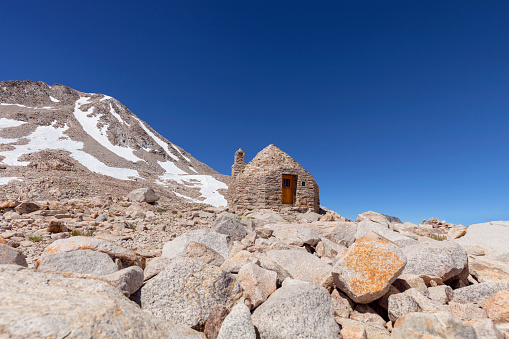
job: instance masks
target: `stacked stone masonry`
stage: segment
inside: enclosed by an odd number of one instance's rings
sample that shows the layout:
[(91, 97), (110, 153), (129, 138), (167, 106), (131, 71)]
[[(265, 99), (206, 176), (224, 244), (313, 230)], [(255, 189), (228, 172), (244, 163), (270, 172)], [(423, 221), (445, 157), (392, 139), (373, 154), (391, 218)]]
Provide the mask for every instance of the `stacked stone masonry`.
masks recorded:
[[(257, 154), (253, 160), (246, 165), (244, 161), (244, 152), (239, 149), (235, 155), (235, 162), (232, 168), (232, 178), (228, 194), (228, 205), (231, 209), (239, 211), (257, 209), (268, 209), (279, 210), (286, 207), (297, 207), (306, 208), (310, 211), (318, 212), (320, 204), (319, 199), (319, 187), (313, 178), (303, 167), (287, 154), (274, 145), (269, 145)], [(293, 176), (293, 204), (283, 204), (283, 175)]]

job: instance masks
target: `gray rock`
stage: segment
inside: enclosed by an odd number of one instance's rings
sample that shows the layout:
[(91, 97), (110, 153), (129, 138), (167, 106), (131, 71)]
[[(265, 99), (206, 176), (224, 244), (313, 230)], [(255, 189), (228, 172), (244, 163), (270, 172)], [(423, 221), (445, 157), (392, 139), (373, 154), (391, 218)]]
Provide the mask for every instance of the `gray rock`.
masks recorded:
[(166, 269), (145, 283), (140, 290), (140, 302), (142, 309), (158, 317), (183, 325), (197, 329), (203, 328), (211, 310), (215, 305), (220, 304), (229, 309), (233, 306), (235, 300), (240, 297), (241, 291), (240, 287), (230, 275), (219, 268), (190, 258), (175, 258)]
[(391, 223), (397, 223), (401, 224), (402, 223), (400, 219), (396, 217), (386, 215), (376, 212), (372, 211), (368, 211), (358, 215), (357, 222), (361, 222), (365, 220), (366, 220), (378, 223), (384, 225), (388, 226)]
[(262, 209), (264, 210), (258, 210), (249, 215), (248, 217), (251, 218), (260, 220), (266, 223), (270, 223), (283, 222), (285, 221), (279, 214), (271, 210), (267, 209)]
[(163, 246), (162, 257), (171, 259), (181, 256), (184, 252), (190, 241), (193, 241), (202, 244), (219, 253), (226, 260), (229, 256), (230, 251), (229, 236), (215, 232), (216, 231), (201, 229), (203, 230), (198, 230), (190, 231), (181, 235)]
[(133, 338), (198, 338), (205, 339), (203, 334), (184, 327), (167, 322), (154, 317), (142, 311), (115, 288), (103, 281), (86, 279), (70, 279), (54, 274), (47, 274), (11, 265), (0, 265), (0, 301), (0, 315), (0, 338), (123, 338), (127, 336)]
[(389, 296), (388, 301), (388, 316), (391, 321), (395, 321), (399, 318), (409, 313), (415, 312), (419, 312), (419, 306), (412, 297), (407, 294), (403, 293), (399, 293), (397, 294), (393, 294)]
[(151, 259), (146, 266), (144, 270), (144, 280), (147, 280), (152, 278), (158, 274), (170, 265), (173, 260), (173, 259), (161, 257), (158, 257)]
[(358, 224), (355, 222), (340, 222), (338, 226), (334, 228), (335, 229), (331, 232), (323, 236), (335, 243), (348, 247), (352, 245), (355, 241), (356, 237), (355, 236), (357, 232), (358, 228)]
[(315, 284), (300, 283), (288, 285), (277, 290), (261, 305), (255, 310), (252, 316), (253, 323), (257, 329), (262, 339), (267, 338), (275, 339), (280, 338), (338, 338), (339, 334), (339, 327), (334, 319), (334, 312), (331, 303), (331, 298), (326, 289)]
[[(271, 261), (275, 263), (283, 269), (283, 272), (288, 272), (292, 278), (314, 283), (331, 290), (333, 285), (331, 273), (332, 271), (332, 266), (325, 263), (315, 256), (304, 250), (271, 250), (266, 253), (266, 257)], [(265, 268), (270, 269), (267, 265)]]
[(476, 247), (484, 250), (487, 258), (497, 260), (507, 258), (509, 258), (509, 248), (507, 245), (509, 242), (509, 221), (494, 221), (486, 223), (474, 224), (467, 227), (467, 233), (463, 237), (453, 240), (462, 246), (467, 246)]
[(83, 274), (91, 274), (99, 276), (111, 274), (118, 271), (118, 267), (108, 254), (91, 250), (74, 250), (76, 251), (63, 252), (59, 252), (46, 255), (40, 260), (40, 263), (37, 269), (42, 272), (65, 272)]
[(452, 317), (448, 312), (428, 313), (420, 313), (411, 313), (399, 319), (396, 323), (393, 330), (391, 338), (396, 339), (418, 338), (435, 339), (443, 338), (446, 339), (478, 339), (474, 328), (470, 325), (465, 323), (458, 319)]
[(159, 197), (152, 188), (140, 188), (132, 191), (127, 195), (127, 198), (131, 201), (146, 202), (150, 203), (159, 200)]
[(320, 236), (318, 234), (307, 228), (301, 228), (296, 231), (296, 235), (303, 243), (311, 246), (314, 247), (317, 245), (320, 240)]
[(450, 313), (454, 317), (460, 319), (464, 321), (470, 321), (482, 319), (487, 319), (488, 317), (486, 313), (479, 305), (472, 303), (466, 303), (464, 304), (455, 302), (451, 302), (447, 305), (443, 306), (444, 310)]
[(349, 318), (353, 312), (353, 308), (354, 304), (350, 299), (342, 293), (335, 289), (331, 292), (332, 304), (334, 311), (335, 316), (343, 318)]
[(232, 241), (239, 241), (243, 239), (249, 233), (242, 223), (240, 221), (234, 214), (226, 212), (222, 212), (217, 218), (212, 228), (216, 232), (222, 234), (228, 235)]
[(397, 232), (390, 230), (387, 225), (382, 224), (378, 223), (368, 220), (363, 221), (359, 222), (357, 231), (355, 235), (356, 239), (363, 237), (371, 231), (396, 244), (402, 247), (418, 244), (418, 241), (414, 240)]
[(22, 266), (26, 267), (28, 266), (25, 255), (20, 251), (5, 244), (0, 243), (0, 265), (3, 264), (13, 264)]
[(450, 241), (437, 241), (429, 239), (426, 242), (422, 241), (416, 244), (404, 247), (402, 250), (407, 258), (407, 264), (402, 274), (413, 274), (422, 276), (424, 275), (438, 277), (445, 281), (461, 274), (468, 266), (468, 257), (466, 251), (460, 246), (454, 242)]
[(277, 276), (277, 285), (280, 286), (286, 278), (291, 278), (291, 274), (281, 265), (271, 259), (265, 255), (260, 257), (260, 266), (263, 268), (276, 272)]
[(126, 268), (105, 276), (103, 278), (115, 286), (127, 296), (134, 294), (142, 285), (144, 280), (144, 272), (140, 267), (136, 266), (133, 266)]
[(239, 284), (242, 288), (246, 295), (245, 296), (251, 309), (258, 307), (262, 303), (276, 290), (276, 281), (277, 276), (276, 272), (270, 271), (262, 268), (252, 263), (250, 263), (245, 265), (239, 270), (237, 280)]
[(128, 249), (124, 248), (106, 240), (91, 237), (79, 236), (74, 236), (69, 238), (57, 240), (45, 248), (36, 266), (37, 267), (45, 256), (53, 253), (74, 251), (79, 250), (90, 250), (102, 252), (108, 254), (113, 259), (119, 259), (123, 267), (128, 267), (133, 265), (137, 265), (143, 269), (145, 266), (145, 258), (134, 252)]
[(504, 336), (500, 330), (498, 330), (491, 319), (483, 319), (475, 321), (470, 323), (474, 329), (478, 339), (504, 339)]
[(41, 209), (37, 204), (30, 202), (22, 202), (22, 203), (15, 207), (15, 211), (19, 213), (20, 214), (25, 214), (34, 212)]
[(201, 261), (207, 264), (210, 264), (216, 266), (221, 266), (225, 261), (223, 257), (219, 253), (200, 243), (195, 242), (191, 240), (187, 245), (187, 246), (182, 255), (182, 257), (186, 257), (196, 259)]
[(252, 322), (251, 315), (248, 307), (241, 303), (239, 303), (233, 307), (230, 313), (224, 320), (221, 327), (217, 339), (230, 339), (234, 338), (251, 339), (256, 339), (256, 335), (254, 326)]
[(509, 279), (505, 279), (498, 282), (486, 282), (468, 286), (454, 290), (453, 302), (464, 303), (479, 302), (488, 299), (493, 295), (499, 291), (504, 290), (509, 291)]
[(433, 301), (434, 301), (443, 305), (447, 304), (449, 301), (453, 299), (454, 292), (453, 291), (451, 287), (447, 285), (442, 285), (434, 287), (429, 287), (428, 289), (429, 293), (428, 297)]
[(310, 223), (315, 221), (319, 221), (322, 216), (320, 214), (312, 212), (307, 212), (303, 214), (297, 216), (297, 220), (303, 220), (306, 222)]
[(249, 252), (244, 250), (241, 250), (236, 254), (225, 261), (220, 267), (227, 272), (238, 273), (241, 268), (245, 265), (252, 263), (253, 264), (259, 264), (260, 262), (256, 256)]
[(337, 323), (340, 324), (343, 329), (348, 328), (363, 328), (367, 335), (367, 339), (391, 339), (391, 333), (383, 326), (379, 324), (375, 323), (366, 323), (349, 319), (343, 318), (336, 318)]
[(361, 304), (356, 306), (355, 311), (351, 314), (350, 319), (367, 323), (374, 323), (385, 327), (386, 321), (368, 305)]

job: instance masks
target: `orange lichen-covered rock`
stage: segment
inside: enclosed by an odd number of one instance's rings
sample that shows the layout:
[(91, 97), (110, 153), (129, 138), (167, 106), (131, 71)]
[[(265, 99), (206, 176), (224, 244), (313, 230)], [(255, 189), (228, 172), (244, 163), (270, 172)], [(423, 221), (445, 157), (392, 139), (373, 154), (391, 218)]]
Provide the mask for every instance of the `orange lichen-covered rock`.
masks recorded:
[(406, 258), (402, 251), (394, 244), (388, 241), (372, 238), (364, 237), (358, 239), (348, 250), (348, 251), (337, 263), (334, 267), (332, 274), (334, 282), (338, 288), (345, 292), (355, 303), (367, 304), (381, 297), (388, 291), (390, 286), (402, 272), (406, 264)]
[(6, 244), (5, 240), (0, 236), (0, 244)]

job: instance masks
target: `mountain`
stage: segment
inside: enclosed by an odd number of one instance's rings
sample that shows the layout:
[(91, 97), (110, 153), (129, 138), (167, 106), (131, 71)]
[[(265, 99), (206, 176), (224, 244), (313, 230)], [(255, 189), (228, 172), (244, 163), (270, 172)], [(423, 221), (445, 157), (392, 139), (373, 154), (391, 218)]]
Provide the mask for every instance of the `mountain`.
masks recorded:
[(51, 85), (38, 81), (1, 81), (0, 87), (0, 194), (9, 197), (21, 197), (33, 199), (68, 198), (102, 194), (123, 194), (135, 188), (148, 186), (153, 188), (164, 198), (177, 202), (205, 203), (215, 206), (227, 205), (222, 193), (226, 192), (229, 177), (220, 174), (197, 160), (181, 148), (167, 140), (134, 114), (117, 100), (107, 95), (81, 92), (60, 84)]

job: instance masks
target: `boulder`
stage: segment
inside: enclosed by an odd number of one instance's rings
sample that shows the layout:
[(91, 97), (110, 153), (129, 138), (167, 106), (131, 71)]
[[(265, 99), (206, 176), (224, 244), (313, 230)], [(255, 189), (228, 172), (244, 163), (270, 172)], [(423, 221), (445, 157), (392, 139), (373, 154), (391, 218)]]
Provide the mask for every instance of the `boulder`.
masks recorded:
[(61, 221), (57, 219), (52, 219), (54, 220), (50, 220), (49, 225), (48, 223), (47, 231), (51, 233), (58, 233), (67, 232), (68, 230), (64, 223)]
[(185, 251), (189, 242), (193, 241), (204, 245), (220, 254), (225, 260), (229, 257), (230, 249), (229, 236), (210, 230), (203, 229), (199, 230), (195, 230), (187, 232), (168, 242), (163, 246), (162, 257), (171, 259), (181, 256)]
[(275, 339), (280, 338), (332, 338), (337, 339), (339, 335), (339, 327), (334, 318), (334, 312), (331, 303), (331, 298), (326, 289), (315, 284), (307, 283), (300, 283), (298, 284), (292, 284), (282, 287), (277, 290), (262, 304), (256, 309), (252, 315), (252, 321), (262, 339), (267, 338)]
[(340, 292), (336, 289), (334, 289), (331, 294), (332, 301), (332, 305), (334, 310), (335, 317), (348, 318), (353, 313), (353, 309), (354, 303), (350, 300), (344, 294)]
[(108, 254), (91, 250), (74, 250), (76, 251), (59, 252), (46, 255), (41, 259), (37, 269), (42, 272), (65, 272), (83, 274), (91, 274), (99, 276), (103, 275), (107, 275), (118, 271), (118, 267)]
[(57, 240), (46, 247), (36, 265), (37, 268), (46, 255), (62, 252), (67, 252), (79, 250), (92, 250), (108, 254), (113, 259), (119, 259), (122, 264), (122, 267), (128, 267), (134, 265), (141, 267), (143, 269), (145, 266), (145, 258), (135, 252), (105, 240), (91, 237), (76, 236), (68, 238)]
[(234, 273), (238, 273), (241, 268), (245, 265), (250, 264), (260, 264), (260, 262), (256, 256), (249, 252), (244, 250), (241, 250), (236, 254), (232, 257), (228, 258), (220, 267), (224, 270), (228, 272)]
[[(281, 272), (287, 272), (293, 278), (314, 283), (331, 290), (333, 285), (331, 276), (332, 266), (325, 263), (317, 257), (304, 250), (270, 250), (265, 253), (265, 256), (271, 261), (283, 269)], [(272, 269), (265, 264), (262, 261), (262, 266), (268, 269)]]
[(228, 235), (232, 241), (239, 241), (243, 239), (249, 233), (240, 221), (234, 214), (226, 212), (222, 212), (217, 218), (212, 228), (212, 230), (218, 233)]
[(319, 221), (321, 219), (322, 215), (312, 212), (306, 212), (306, 213), (298, 215), (297, 218), (297, 220), (301, 220), (305, 222), (310, 223), (315, 221)]
[(393, 294), (389, 296), (388, 301), (388, 316), (391, 321), (395, 321), (401, 317), (407, 314), (414, 312), (419, 312), (419, 306), (415, 300), (409, 295), (404, 293), (399, 293), (397, 294)]
[(48, 274), (10, 265), (1, 265), (0, 270), (0, 301), (0, 315), (0, 337), (13, 338), (120, 338), (127, 336), (134, 338), (197, 338), (206, 339), (203, 334), (190, 329), (161, 320), (144, 312), (115, 288), (103, 281), (86, 279), (69, 279), (56, 274)]
[(162, 257), (155, 257), (149, 261), (144, 270), (144, 280), (148, 280), (152, 278), (158, 274), (170, 265), (173, 260), (173, 259), (166, 258)]
[(28, 267), (28, 265), (26, 261), (26, 257), (21, 251), (2, 243), (0, 243), (0, 265), (7, 264), (11, 264), (18, 265), (26, 267)]
[(367, 333), (364, 327), (360, 326), (348, 326), (350, 327), (345, 327), (341, 329), (341, 335), (343, 339), (367, 339)]
[(402, 224), (401, 220), (399, 218), (391, 216), (386, 215), (372, 211), (368, 211), (358, 215), (357, 222), (361, 222), (366, 220), (388, 226), (391, 223), (397, 223)]
[(254, 212), (248, 215), (249, 218), (256, 219), (260, 220), (266, 223), (271, 223), (284, 222), (285, 220), (277, 213), (271, 210), (267, 209), (263, 209), (261, 210), (257, 210)]
[(482, 307), (486, 312), (488, 317), (496, 324), (509, 323), (509, 291), (503, 290), (496, 293), (488, 299), (482, 303)]
[(266, 270), (253, 263), (250, 263), (243, 266), (238, 273), (237, 281), (244, 291), (247, 300), (251, 309), (258, 307), (262, 303), (276, 290), (277, 272)]
[(204, 331), (205, 336), (209, 339), (217, 339), (222, 323), (229, 313), (229, 310), (225, 307), (221, 305), (215, 305), (211, 310), (209, 316), (205, 322)]
[(368, 339), (390, 339), (391, 335), (389, 331), (383, 326), (379, 324), (375, 323), (366, 323), (350, 319), (342, 318), (336, 318), (337, 323), (340, 324), (343, 329), (348, 328), (363, 328), (366, 333)]
[(478, 305), (474, 303), (467, 303), (463, 304), (455, 302), (449, 302), (449, 304), (443, 306), (443, 309), (448, 312), (454, 317), (460, 319), (464, 321), (473, 321), (481, 319), (487, 319), (488, 317), (485, 311)]
[(233, 338), (252, 339), (256, 339), (256, 334), (254, 326), (251, 318), (251, 314), (248, 307), (241, 303), (239, 303), (233, 307), (229, 315), (225, 318), (219, 331), (218, 339), (229, 339)]
[(361, 304), (356, 307), (354, 312), (351, 314), (350, 319), (366, 323), (374, 323), (385, 327), (386, 321), (368, 305)]
[(127, 196), (130, 202), (131, 201), (145, 202), (150, 203), (155, 202), (160, 199), (159, 198), (159, 197), (152, 188), (139, 188), (130, 192)]
[(451, 299), (452, 301), (454, 293), (451, 287), (447, 285), (440, 285), (442, 286), (430, 287), (428, 289), (429, 293), (428, 294), (429, 299), (433, 301), (443, 305), (447, 304)]
[(418, 338), (435, 339), (443, 338), (446, 339), (455, 339), (459, 338), (466, 339), (477, 339), (475, 331), (471, 325), (465, 323), (458, 319), (452, 317), (448, 312), (428, 313), (411, 313), (398, 319), (395, 323), (391, 338), (396, 339)]
[(117, 288), (127, 296), (134, 294), (143, 284), (144, 278), (144, 273), (142, 269), (137, 266), (131, 266), (118, 271), (102, 277), (105, 280)]
[(17, 212), (20, 214), (26, 214), (31, 213), (37, 211), (41, 209), (37, 204), (30, 202), (22, 202), (14, 208), (16, 212)]
[(403, 235), (388, 228), (388, 225), (382, 224), (368, 220), (365, 220), (358, 223), (358, 227), (355, 236), (356, 240), (362, 237), (372, 236), (369, 233), (370, 231), (402, 247), (418, 244), (418, 241), (411, 238)]
[(354, 302), (364, 304), (369, 303), (383, 296), (405, 267), (406, 259), (400, 248), (386, 241), (372, 238), (359, 238), (349, 249), (345, 256), (339, 259), (333, 270), (332, 275), (336, 286), (350, 297)]
[(402, 274), (413, 274), (423, 276), (423, 275), (437, 277), (445, 281), (461, 274), (468, 266), (468, 256), (465, 250), (460, 246), (454, 242), (450, 241), (437, 241), (431, 239), (407, 246), (401, 249), (407, 258), (407, 264)]
[(182, 257), (191, 258), (199, 260), (207, 264), (210, 264), (216, 266), (221, 266), (225, 261), (223, 257), (219, 253), (200, 243), (195, 242), (191, 240), (187, 245), (187, 246), (182, 255)]
[(356, 237), (355, 236), (357, 232), (358, 228), (358, 224), (355, 222), (340, 222), (337, 227), (334, 228), (333, 231), (327, 234), (324, 234), (324, 237), (335, 243), (348, 247), (352, 245), (355, 241)]
[(315, 248), (315, 252), (318, 257), (327, 257), (333, 259), (341, 252), (347, 249), (346, 247), (333, 242), (325, 238), (321, 238), (320, 243), (319, 241)]
[(488, 299), (497, 292), (502, 290), (509, 291), (509, 279), (505, 279), (498, 282), (486, 282), (468, 286), (454, 290), (453, 302), (463, 303), (480, 302), (484, 300)]
[(475, 321), (470, 323), (474, 329), (476, 333), (478, 339), (504, 339), (505, 337), (496, 327), (491, 319), (483, 319)]
[(509, 262), (509, 248), (507, 245), (509, 242), (509, 221), (495, 221), (491, 222), (470, 225), (467, 229), (467, 233), (462, 237), (454, 241), (462, 246), (476, 246), (482, 248), (486, 254), (486, 258), (507, 262)]
[(241, 294), (241, 289), (229, 273), (225, 272), (218, 267), (206, 264), (197, 260), (186, 258), (175, 258), (167, 268), (141, 286), (139, 301), (142, 309), (158, 317), (189, 327), (197, 329), (202, 329), (213, 307), (218, 304), (230, 309)]

